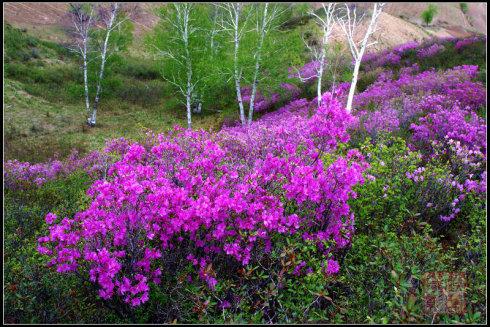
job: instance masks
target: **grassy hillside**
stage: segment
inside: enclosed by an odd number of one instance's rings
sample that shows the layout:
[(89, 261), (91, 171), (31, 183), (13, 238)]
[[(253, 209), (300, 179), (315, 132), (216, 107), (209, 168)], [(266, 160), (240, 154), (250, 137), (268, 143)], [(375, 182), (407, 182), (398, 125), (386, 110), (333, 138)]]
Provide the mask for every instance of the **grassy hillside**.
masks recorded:
[[(175, 124), (184, 124), (185, 111), (161, 79), (158, 67), (150, 61), (142, 57), (141, 44), (136, 44), (125, 56), (124, 60), (113, 66), (109, 75), (104, 81), (99, 113), (99, 124), (94, 128), (87, 128), (85, 122), (83, 96), (83, 81), (77, 58), (64, 47), (54, 42), (42, 40), (30, 35), (26, 31), (7, 25), (4, 30), (5, 36), (4, 122), (5, 126), (5, 159), (16, 159), (35, 162), (44, 161), (57, 152), (61, 157), (65, 156), (74, 148), (84, 152), (101, 147), (106, 139), (123, 136), (136, 139), (144, 135), (144, 129), (150, 129), (159, 132), (167, 129)], [(204, 111), (202, 115), (195, 115), (194, 126), (208, 129), (219, 129), (221, 116), (211, 112)]]

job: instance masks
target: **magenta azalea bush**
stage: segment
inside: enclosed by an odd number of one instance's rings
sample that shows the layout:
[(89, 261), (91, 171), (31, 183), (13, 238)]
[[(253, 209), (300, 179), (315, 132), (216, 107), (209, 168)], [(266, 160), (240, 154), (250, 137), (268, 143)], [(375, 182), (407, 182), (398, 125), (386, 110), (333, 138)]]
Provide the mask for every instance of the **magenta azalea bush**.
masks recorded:
[(460, 50), (472, 44), (477, 42), (484, 41), (486, 42), (486, 36), (477, 36), (473, 37), (460, 40), (457, 41), (455, 45), (455, 49)]
[(417, 51), (417, 57), (420, 58), (424, 58), (431, 57), (444, 50), (445, 48), (443, 45), (435, 43), (429, 47), (421, 49)]
[[(476, 117), (474, 112), (486, 104), (486, 88), (479, 82), (472, 81), (476, 76), (478, 70), (477, 66), (466, 65), (460, 66), (441, 72), (430, 70), (419, 73), (415, 73), (418, 69), (416, 65), (402, 70), (397, 80), (392, 80), (389, 74), (380, 74), (377, 80), (363, 92), (358, 94), (354, 98), (354, 114), (360, 119), (361, 125), (371, 136), (381, 131), (393, 132), (398, 130), (402, 127), (406, 127), (418, 117), (422, 117), (420, 123), (432, 121), (432, 118), (439, 117), (446, 111), (448, 116), (454, 110), (453, 124), (455, 119), (463, 120), (463, 125), (452, 126), (456, 129), (466, 128), (484, 130), (486, 126), (484, 121)], [(428, 127), (425, 129), (419, 128), (417, 139), (425, 138), (429, 142), (434, 133), (429, 135)], [(440, 130), (439, 134), (448, 132), (449, 125), (433, 127)], [(466, 114), (474, 116), (469, 122), (465, 122)], [(475, 132), (480, 136), (473, 136), (481, 138), (481, 132)], [(375, 106), (377, 110), (371, 110)]]
[[(293, 67), (288, 68), (288, 78), (293, 79), (300, 79), (303, 83), (308, 84), (312, 84), (316, 81), (318, 77), (318, 73), (321, 67), (319, 60), (313, 60), (308, 62), (304, 65), (298, 69), (299, 68)], [(324, 62), (324, 68), (329, 64), (326, 59)]]
[(121, 138), (108, 141), (104, 152), (93, 151), (82, 157), (75, 149), (64, 161), (53, 159), (47, 162), (34, 164), (27, 162), (21, 162), (17, 160), (8, 160), (4, 165), (4, 187), (9, 190), (24, 189), (41, 186), (48, 181), (56, 179), (70, 174), (77, 170), (81, 170), (87, 173), (93, 179), (97, 179), (103, 177), (106, 173), (108, 168), (114, 160), (114, 154), (119, 155), (125, 152), (129, 146), (129, 141), (121, 137)]
[[(300, 89), (296, 85), (289, 83), (281, 83), (280, 86), (281, 94), (276, 92), (271, 94), (270, 96), (265, 96), (260, 91), (256, 91), (254, 103), (254, 112), (260, 113), (271, 109), (275, 105), (282, 101), (289, 101), (297, 99), (300, 94)], [(245, 104), (250, 104), (251, 98), (252, 89), (249, 85), (242, 88), (242, 99)]]
[[(253, 261), (256, 253), (270, 251), (276, 238), (296, 233), (317, 244), (318, 250), (328, 261), (326, 273), (335, 274), (340, 268), (334, 257), (336, 250), (348, 245), (354, 229), (354, 218), (347, 201), (355, 195), (351, 187), (364, 181), (362, 174), (367, 165), (358, 151), (350, 149), (345, 156), (335, 155), (338, 142), (348, 142), (347, 128), (356, 120), (329, 94), (325, 94), (322, 106), (309, 117), (310, 103), (305, 100), (298, 100), (247, 127), (228, 128), (215, 135), (202, 131), (190, 131), (177, 128), (169, 134), (152, 137), (144, 144), (133, 143), (122, 153), (122, 157), (110, 167), (106, 179), (97, 180), (87, 193), (93, 200), (88, 208), (72, 217), (57, 218), (52, 212), (45, 217), (49, 226), (49, 235), (39, 238), (38, 251), (50, 257), (49, 265), (54, 265), (59, 273), (72, 272), (87, 273), (91, 281), (99, 286), (99, 295), (105, 300), (117, 295), (134, 307), (148, 301), (151, 284), (159, 284), (162, 274), (174, 274), (174, 271), (162, 269), (170, 253), (177, 248), (183, 248), (200, 279), (213, 289), (220, 280), (210, 267), (219, 266), (221, 256), (232, 259), (245, 266)], [(321, 158), (328, 154), (334, 157), (327, 166)]]

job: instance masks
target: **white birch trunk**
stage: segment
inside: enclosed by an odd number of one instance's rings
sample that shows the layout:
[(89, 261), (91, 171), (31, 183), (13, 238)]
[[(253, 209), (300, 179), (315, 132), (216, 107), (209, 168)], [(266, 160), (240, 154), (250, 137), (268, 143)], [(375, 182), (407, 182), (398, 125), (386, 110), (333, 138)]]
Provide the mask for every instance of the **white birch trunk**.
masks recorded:
[(92, 112), (91, 116), (89, 120), (89, 126), (96, 126), (96, 119), (98, 104), (100, 99), (101, 87), (101, 83), (103, 79), (104, 73), (108, 43), (111, 31), (112, 31), (112, 26), (116, 17), (119, 4), (115, 3), (111, 11), (111, 15), (109, 19), (107, 26), (106, 34), (101, 55), (101, 64), (99, 73), (99, 77), (97, 83), (96, 94), (95, 98)]
[(87, 54), (87, 44), (88, 40), (85, 38), (83, 42), (83, 65), (84, 85), (85, 100), (86, 106), (86, 112), (88, 116), (90, 112), (89, 92), (88, 87), (88, 75)]
[(259, 42), (255, 56), (256, 58), (254, 75), (252, 87), (252, 91), (250, 100), (248, 118), (248, 124), (251, 125), (252, 121), (254, 109), (254, 104), (256, 93), (258, 82), (258, 75), (260, 68), (260, 64), (261, 54), (263, 43), (265, 36), (267, 27), (266, 24), (268, 7), (269, 3), (266, 3), (264, 9), (261, 34)]
[(375, 32), (379, 16), (381, 13), (385, 3), (374, 3), (372, 17), (364, 36), (360, 45), (357, 44), (354, 39), (356, 29), (361, 22), (362, 18), (358, 21), (355, 8), (352, 12), (353, 17), (351, 17), (351, 9), (346, 5), (346, 17), (339, 19), (339, 23), (346, 36), (352, 56), (355, 62), (352, 80), (347, 101), (346, 109), (349, 113), (352, 109), (352, 105), (358, 78), (358, 74), (363, 56), (367, 47), (376, 43), (376, 42), (368, 44), (369, 37)]
[(90, 116), (90, 102), (88, 82), (88, 51), (89, 35), (92, 24), (94, 7), (92, 4), (90, 7), (90, 12), (85, 12), (80, 4), (70, 4), (70, 14), (73, 26), (75, 30), (74, 35), (74, 47), (69, 49), (75, 52), (81, 57), (84, 83), (84, 88), (85, 106), (87, 118)]
[(348, 112), (350, 112), (352, 107), (353, 98), (354, 96), (358, 78), (358, 74), (360, 66), (360, 61), (358, 61), (356, 60), (354, 68), (353, 75), (349, 91), (347, 103), (346, 108)]
[(217, 9), (216, 5), (213, 5), (213, 18), (210, 41), (210, 46), (211, 52), (214, 56), (216, 54), (215, 37), (218, 32), (217, 23), (218, 16)]
[(325, 42), (324, 42), (322, 50), (321, 61), (320, 59), (320, 64), (317, 81), (317, 104), (319, 108), (321, 106), (321, 102), (322, 90), (321, 91), (322, 83), (322, 79), (324, 70), (325, 52)]
[(186, 102), (187, 118), (188, 129), (192, 129), (192, 121), (191, 112), (192, 100), (191, 102), (193, 89), (192, 82), (192, 65), (189, 50), (188, 28), (189, 16), (189, 9), (186, 5), (184, 12), (184, 21), (183, 37), (186, 56), (187, 76)]
[(246, 124), (244, 107), (243, 104), (241, 89), (241, 72), (238, 67), (238, 63), (239, 41), (240, 43), (239, 34), (239, 28), (240, 4), (238, 4), (234, 11), (235, 18), (234, 27), (234, 74), (236, 91), (239, 108), (240, 118), (242, 126)]
[(190, 91), (191, 85), (190, 87), (189, 77), (188, 79), (187, 87), (186, 100), (187, 117), (187, 121), (188, 129), (191, 129), (192, 127), (191, 108), (191, 95)]
[(245, 114), (242, 96), (241, 91), (241, 81), (240, 83), (241, 77), (241, 73), (238, 72), (238, 68), (236, 64), (235, 66), (235, 83), (237, 98), (238, 103), (239, 107), (240, 119), (243, 127), (246, 123)]
[[(322, 4), (323, 9), (325, 13), (325, 17), (323, 18), (318, 15), (314, 12), (311, 13), (312, 16), (316, 18), (317, 23), (322, 27), (323, 33), (321, 46), (320, 51), (310, 46), (305, 42), (306, 45), (311, 52), (313, 52), (314, 58), (319, 61), (319, 66), (316, 71), (317, 85), (317, 105), (319, 108), (321, 104), (322, 90), (322, 86), (323, 76), (325, 69), (326, 47), (332, 31), (334, 20), (335, 3), (329, 3), (328, 5)], [(302, 80), (306, 80), (310, 78), (303, 78), (299, 72), (299, 78)]]

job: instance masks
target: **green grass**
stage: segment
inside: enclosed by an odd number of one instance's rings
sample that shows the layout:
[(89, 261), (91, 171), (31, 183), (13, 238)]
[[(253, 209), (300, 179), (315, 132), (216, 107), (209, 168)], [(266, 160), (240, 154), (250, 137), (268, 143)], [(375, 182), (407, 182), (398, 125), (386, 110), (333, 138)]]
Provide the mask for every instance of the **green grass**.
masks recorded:
[[(178, 124), (185, 126), (185, 109), (173, 97), (163, 98), (151, 102), (150, 106), (143, 106), (126, 101), (122, 102), (115, 99), (108, 99), (101, 102), (98, 114), (98, 123), (96, 127), (90, 128), (85, 125), (85, 110), (83, 102), (74, 103), (50, 102), (42, 97), (29, 94), (24, 83), (6, 77), (4, 87), (5, 160), (14, 159), (34, 162), (45, 161), (57, 153), (62, 157), (67, 156), (74, 147), (82, 153), (101, 148), (107, 139), (116, 138), (121, 136), (136, 140), (142, 140), (149, 129), (155, 132), (163, 132)], [(219, 128), (222, 118), (212, 114), (204, 114), (200, 116), (194, 116), (194, 126), (198, 128), (211, 129)]]
[[(126, 54), (107, 69), (107, 75), (103, 82), (103, 91), (97, 117), (97, 126), (89, 128), (86, 124), (82, 74), (77, 59), (63, 47), (53, 42), (38, 39), (19, 29), (6, 25), (5, 32), (4, 124), (5, 130), (5, 160), (13, 159), (35, 162), (45, 161), (57, 154), (63, 158), (75, 149), (82, 153), (102, 148), (107, 139), (123, 137), (141, 141), (148, 129), (158, 133), (166, 131), (176, 125), (186, 126), (185, 107), (177, 101), (177, 97), (161, 79), (159, 69), (152, 61), (138, 57), (139, 51), (130, 51), (131, 55)], [(202, 115), (193, 115), (193, 127), (215, 130), (219, 128), (227, 111), (219, 113), (205, 109)]]

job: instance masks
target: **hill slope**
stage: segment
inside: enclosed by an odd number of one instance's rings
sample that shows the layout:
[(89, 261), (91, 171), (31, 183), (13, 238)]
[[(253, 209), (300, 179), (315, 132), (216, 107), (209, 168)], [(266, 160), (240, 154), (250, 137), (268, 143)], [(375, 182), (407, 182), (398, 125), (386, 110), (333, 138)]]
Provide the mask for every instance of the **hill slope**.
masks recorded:
[[(441, 36), (450, 36), (463, 37), (475, 32), (486, 34), (487, 12), (487, 3), (468, 3), (468, 11), (465, 15), (459, 7), (459, 3), (438, 3), (439, 12), (430, 28), (421, 27), (420, 13), (426, 9), (429, 3), (387, 3), (385, 13), (381, 18), (380, 25), (384, 33), (380, 35), (380, 44), (386, 47), (416, 39), (426, 38), (432, 35)], [(63, 37), (61, 31), (64, 27), (63, 16), (67, 9), (68, 3), (4, 3), (4, 20), (12, 25), (32, 31), (35, 35), (58, 41)], [(161, 3), (138, 3), (138, 14), (134, 17), (135, 27), (135, 35), (139, 37), (149, 30), (157, 23), (158, 19), (153, 13), (153, 9)], [(372, 7), (370, 3), (358, 3), (360, 7), (364, 9)], [(314, 3), (313, 7), (319, 7), (321, 3)]]

